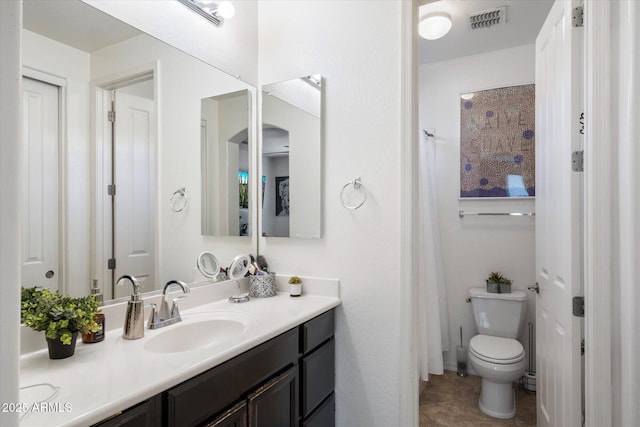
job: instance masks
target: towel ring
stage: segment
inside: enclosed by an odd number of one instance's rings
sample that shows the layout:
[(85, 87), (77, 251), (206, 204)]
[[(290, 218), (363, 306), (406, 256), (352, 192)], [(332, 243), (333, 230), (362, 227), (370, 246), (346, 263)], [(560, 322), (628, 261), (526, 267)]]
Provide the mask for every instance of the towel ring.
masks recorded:
[[(357, 209), (364, 205), (367, 199), (367, 193), (366, 188), (362, 185), (360, 176), (348, 182), (344, 185), (340, 194), (341, 203), (343, 207), (347, 208), (352, 210)], [(362, 190), (363, 195), (363, 199), (359, 204), (352, 206), (347, 204), (344, 199), (344, 192), (349, 186), (353, 186), (354, 190)]]
[[(185, 187), (181, 187), (176, 190), (171, 196), (169, 205), (171, 210), (174, 212), (181, 212), (186, 208), (188, 204), (188, 200)], [(182, 198), (182, 203), (180, 204), (179, 202)]]

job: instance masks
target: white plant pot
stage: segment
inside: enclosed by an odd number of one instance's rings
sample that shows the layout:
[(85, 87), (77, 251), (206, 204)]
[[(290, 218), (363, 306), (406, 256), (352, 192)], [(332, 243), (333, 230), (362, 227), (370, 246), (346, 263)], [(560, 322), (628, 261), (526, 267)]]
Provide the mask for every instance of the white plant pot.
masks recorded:
[(289, 284), (290, 288), (290, 296), (293, 297), (297, 297), (301, 295), (302, 291), (302, 284)]

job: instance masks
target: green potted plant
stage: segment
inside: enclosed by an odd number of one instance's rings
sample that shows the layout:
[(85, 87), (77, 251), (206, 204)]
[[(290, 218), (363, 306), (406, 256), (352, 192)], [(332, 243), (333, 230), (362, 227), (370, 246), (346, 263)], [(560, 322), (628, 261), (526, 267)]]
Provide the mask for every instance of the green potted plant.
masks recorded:
[(288, 282), (290, 285), (290, 296), (295, 297), (297, 297), (301, 295), (302, 291), (302, 280), (297, 276), (291, 276)]
[(486, 280), (487, 292), (494, 293), (510, 293), (512, 281), (501, 274), (497, 272), (492, 272)]
[(78, 333), (90, 333), (99, 331), (101, 327), (95, 320), (95, 315), (99, 313), (99, 305), (94, 296), (75, 298), (68, 296), (64, 296), (58, 291), (52, 292), (48, 289), (26, 288), (22, 287), (21, 317), (22, 323), (36, 331), (45, 331), (49, 352), (50, 359), (60, 359), (72, 356), (74, 352)]

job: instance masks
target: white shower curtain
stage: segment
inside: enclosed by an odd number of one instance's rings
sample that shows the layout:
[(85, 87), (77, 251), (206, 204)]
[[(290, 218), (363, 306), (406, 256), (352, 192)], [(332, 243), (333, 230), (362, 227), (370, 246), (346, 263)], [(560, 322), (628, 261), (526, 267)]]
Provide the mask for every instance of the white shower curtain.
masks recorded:
[(419, 219), (418, 230), (419, 234), (418, 257), (418, 317), (419, 373), (422, 380), (428, 380), (428, 374), (442, 374), (444, 370), (442, 352), (449, 350), (448, 315), (444, 274), (441, 256), (437, 203), (435, 163), (435, 143), (433, 137), (428, 137), (425, 132), (424, 140), (419, 143)]

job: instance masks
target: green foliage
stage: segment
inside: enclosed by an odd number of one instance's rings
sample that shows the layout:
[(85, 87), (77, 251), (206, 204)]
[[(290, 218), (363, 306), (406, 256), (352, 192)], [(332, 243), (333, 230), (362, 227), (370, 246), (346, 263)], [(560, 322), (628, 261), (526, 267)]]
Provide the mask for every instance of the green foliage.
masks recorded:
[(293, 276), (289, 279), (288, 283), (291, 284), (301, 284), (302, 282), (302, 280), (297, 276)]
[(75, 298), (68, 296), (63, 296), (58, 290), (54, 293), (48, 289), (26, 288), (22, 287), (21, 318), (22, 323), (36, 331), (45, 331), (46, 338), (59, 339), (66, 345), (71, 344), (72, 332), (86, 333), (97, 332), (102, 328), (95, 322), (94, 317), (100, 311), (99, 305), (94, 296)]
[(506, 284), (508, 285), (512, 283), (511, 279), (506, 278), (501, 274), (497, 272), (491, 272), (487, 279), (487, 283)]

